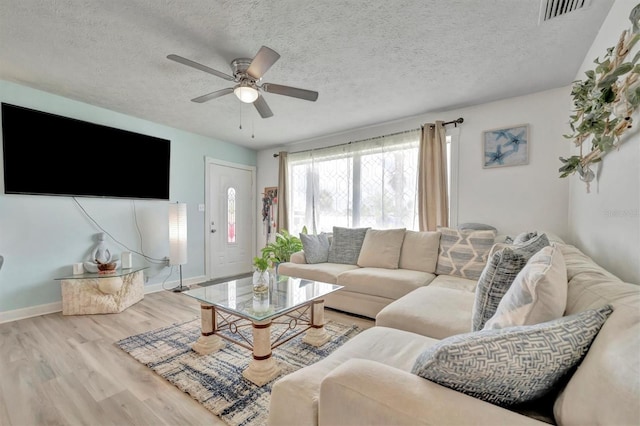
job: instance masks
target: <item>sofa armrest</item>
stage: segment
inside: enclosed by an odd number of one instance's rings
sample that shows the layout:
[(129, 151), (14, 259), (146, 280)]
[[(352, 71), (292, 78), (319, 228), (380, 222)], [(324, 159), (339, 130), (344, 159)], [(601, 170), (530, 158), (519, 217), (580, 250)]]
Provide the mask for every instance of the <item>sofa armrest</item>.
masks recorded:
[(290, 257), (290, 262), (298, 264), (306, 264), (306, 258), (304, 252), (305, 251), (297, 251), (299, 252), (292, 253)]
[(545, 425), (545, 423), (442, 386), (405, 371), (373, 361), (361, 359), (351, 359), (339, 366), (324, 378), (321, 384), (318, 407), (319, 425), (405, 425), (409, 426), (420, 425)]

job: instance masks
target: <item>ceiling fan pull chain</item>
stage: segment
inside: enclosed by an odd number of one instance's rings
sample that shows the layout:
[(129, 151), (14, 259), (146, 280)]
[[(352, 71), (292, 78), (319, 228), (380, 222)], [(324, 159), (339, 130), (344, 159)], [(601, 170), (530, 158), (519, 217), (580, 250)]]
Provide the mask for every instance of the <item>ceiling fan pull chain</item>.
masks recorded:
[(253, 116), (252, 117), (252, 133), (251, 138), (253, 139), (255, 138), (254, 133), (254, 128), (255, 120)]
[(239, 117), (240, 115), (240, 120), (239, 129), (242, 130), (242, 102), (240, 105), (240, 112)]

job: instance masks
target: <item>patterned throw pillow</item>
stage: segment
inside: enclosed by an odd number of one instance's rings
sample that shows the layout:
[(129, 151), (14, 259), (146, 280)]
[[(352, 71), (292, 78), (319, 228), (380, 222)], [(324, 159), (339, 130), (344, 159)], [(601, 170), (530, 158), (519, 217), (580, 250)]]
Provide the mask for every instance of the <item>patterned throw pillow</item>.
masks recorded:
[(494, 330), (486, 330), (458, 335), (442, 340), (419, 355), (412, 369), (413, 373), (431, 381), (477, 398), (502, 406), (508, 406), (538, 399), (553, 389), (582, 359), (613, 309), (609, 304), (601, 308), (589, 310), (545, 323)]
[(346, 228), (333, 226), (333, 237), (329, 251), (328, 258), (328, 262), (332, 263), (349, 264), (356, 265), (366, 233), (369, 228)]
[(562, 317), (566, 308), (568, 287), (567, 280), (567, 271), (563, 255), (556, 246), (546, 246), (533, 255), (518, 275), (500, 302), (495, 313), (484, 325), (483, 329), (496, 329), (522, 325), (530, 325), (545, 322)]
[(549, 241), (544, 233), (519, 246), (496, 245), (478, 281), (472, 313), (472, 331), (481, 330), (485, 324), (495, 313), (501, 300), (517, 276), (532, 256), (544, 247), (549, 246)]
[(524, 232), (520, 234), (513, 238), (513, 244), (523, 244), (534, 238), (538, 235), (537, 231), (533, 231), (531, 232)]
[(436, 275), (445, 275), (458, 276), (469, 279), (477, 280), (486, 264), (489, 252), (494, 243), (496, 231), (492, 230), (460, 230), (442, 227), (438, 227), (438, 230), (441, 234), (438, 260), (436, 270)]
[(323, 233), (316, 235), (302, 234), (301, 232), (300, 237), (307, 264), (313, 264), (327, 262), (328, 258), (330, 243), (327, 234)]

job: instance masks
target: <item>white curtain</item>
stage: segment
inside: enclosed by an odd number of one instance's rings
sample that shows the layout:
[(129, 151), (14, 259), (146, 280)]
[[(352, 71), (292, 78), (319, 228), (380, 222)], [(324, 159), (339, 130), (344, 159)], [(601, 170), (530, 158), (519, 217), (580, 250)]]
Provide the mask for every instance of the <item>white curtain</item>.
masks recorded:
[(331, 232), (334, 226), (357, 227), (418, 229), (417, 188), (417, 173), (420, 130), (416, 129), (402, 133), (370, 139), (339, 146), (297, 153), (289, 153), (289, 224), (292, 232), (299, 232), (305, 225), (310, 233)]

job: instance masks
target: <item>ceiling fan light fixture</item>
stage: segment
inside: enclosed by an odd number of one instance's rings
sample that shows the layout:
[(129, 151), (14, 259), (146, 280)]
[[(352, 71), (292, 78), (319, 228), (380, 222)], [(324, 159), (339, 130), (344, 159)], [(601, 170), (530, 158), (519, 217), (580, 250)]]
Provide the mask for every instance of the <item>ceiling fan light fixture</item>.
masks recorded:
[(257, 89), (253, 87), (247, 82), (242, 82), (235, 87), (234, 90), (235, 95), (237, 96), (239, 100), (245, 103), (252, 103), (258, 98), (259, 94)]

